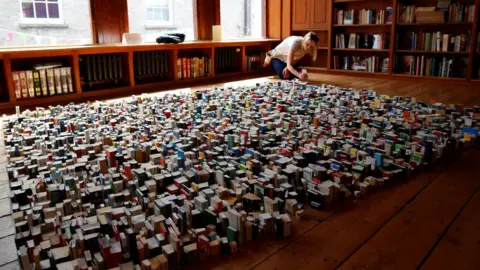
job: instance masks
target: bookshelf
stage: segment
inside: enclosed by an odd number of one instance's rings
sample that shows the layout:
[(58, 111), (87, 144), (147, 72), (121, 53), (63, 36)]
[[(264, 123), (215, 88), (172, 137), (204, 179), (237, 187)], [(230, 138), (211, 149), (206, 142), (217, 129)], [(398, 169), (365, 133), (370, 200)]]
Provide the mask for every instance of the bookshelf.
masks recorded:
[[(163, 90), (169, 90), (173, 88), (193, 86), (199, 83), (213, 83), (257, 77), (272, 74), (271, 69), (255, 68), (247, 71), (246, 59), (248, 55), (260, 55), (278, 44), (280, 40), (270, 39), (260, 39), (256, 40), (238, 40), (214, 42), (210, 41), (192, 41), (179, 44), (105, 45), (69, 46), (0, 49), (0, 111), (7, 113), (13, 113), (16, 106), (20, 106), (24, 109), (75, 102), (132, 95)], [(33, 71), (42, 67), (48, 79), (47, 70), (61, 68), (68, 68), (70, 75), (60, 73), (59, 84), (63, 87), (50, 94), (47, 83), (47, 94), (21, 96), (17, 98), (15, 88), (19, 81), (14, 75), (20, 72)], [(221, 62), (222, 53), (230, 53), (229, 58), (232, 62)], [(184, 59), (189, 59), (188, 67), (191, 73), (187, 77), (183, 70), (188, 68)], [(214, 63), (216, 54), (218, 62)]]
[(244, 61), (242, 69), (246, 71), (246, 72), (265, 71), (269, 69), (271, 68), (269, 67), (264, 68), (263, 66), (264, 60), (266, 56), (266, 52), (269, 50), (268, 46), (262, 45), (258, 45), (256, 46), (246, 46), (245, 49), (245, 61)]
[(393, 9), (393, 4), (392, 0), (382, 0), (380, 1), (333, 1), (332, 18), (332, 22), (333, 26), (330, 38), (331, 53), (330, 58), (330, 69), (341, 74), (359, 74), (367, 73), (374, 74), (383, 74), (388, 73), (390, 46), (390, 41), (392, 29)]
[(215, 74), (225, 74), (239, 72), (244, 71), (244, 64), (242, 60), (244, 55), (244, 49), (241, 47), (223, 47), (219, 48), (215, 48), (215, 54), (214, 59), (215, 65)]
[(130, 86), (128, 64), (128, 53), (103, 53), (101, 54), (83, 54), (79, 56), (79, 60), (81, 87), (82, 91), (96, 91), (113, 88), (118, 88), (128, 86)]
[[(300, 65), (312, 72), (327, 72), (331, 74), (349, 74), (357, 76), (372, 76), (383, 75), (390, 78), (437, 80), (469, 83), (480, 83), (480, 47), (478, 42), (480, 29), (479, 19), (480, 0), (454, 0), (450, 1), (451, 6), (437, 7), (438, 0), (332, 0), (329, 12), (330, 24), (326, 43), (328, 48), (326, 66), (320, 67), (314, 64), (308, 64)], [(354, 59), (364, 62), (371, 57), (388, 58), (388, 62), (383, 67), (382, 72), (375, 68), (368, 72), (361, 66), (360, 70), (352, 70)], [(363, 45), (366, 36), (371, 36), (376, 34), (383, 34), (384, 42), (383, 46), (375, 48)], [(411, 7), (407, 17), (404, 7), (413, 6), (420, 7), (418, 18), (413, 15)], [(388, 9), (388, 16), (383, 12), (378, 14), (392, 17), (378, 20), (376, 11)], [(353, 33), (358, 35), (360, 40), (350, 46), (350, 37)], [(443, 48), (443, 38), (451, 40), (451, 44)], [(341, 66), (340, 63), (348, 58), (350, 67)], [(343, 35), (343, 45), (339, 46), (338, 35)], [(413, 58), (417, 59), (413, 67), (407, 60)], [(435, 59), (435, 65), (440, 65), (435, 72), (431, 65)], [(438, 33), (440, 38), (439, 48), (436, 43)], [(442, 66), (445, 61), (446, 65), (442, 78)], [(444, 12), (438, 12), (440, 8), (444, 8)], [(410, 65), (415, 71), (410, 73)], [(414, 39), (414, 46), (412, 46), (412, 36)], [(419, 62), (418, 73), (416, 62)], [(428, 64), (429, 72), (425, 72)], [(349, 14), (354, 14), (350, 19)]]

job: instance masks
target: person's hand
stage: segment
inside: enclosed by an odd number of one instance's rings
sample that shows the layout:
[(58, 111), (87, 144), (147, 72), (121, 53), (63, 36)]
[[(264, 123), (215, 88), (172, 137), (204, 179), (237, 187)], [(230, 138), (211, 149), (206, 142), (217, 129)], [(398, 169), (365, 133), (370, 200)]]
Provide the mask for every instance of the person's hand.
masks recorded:
[(288, 68), (285, 68), (282, 73), (283, 79), (288, 79), (290, 76), (290, 70), (289, 72)]
[(300, 80), (305, 81), (309, 80), (308, 79), (308, 75), (305, 73), (301, 73), (300, 76)]

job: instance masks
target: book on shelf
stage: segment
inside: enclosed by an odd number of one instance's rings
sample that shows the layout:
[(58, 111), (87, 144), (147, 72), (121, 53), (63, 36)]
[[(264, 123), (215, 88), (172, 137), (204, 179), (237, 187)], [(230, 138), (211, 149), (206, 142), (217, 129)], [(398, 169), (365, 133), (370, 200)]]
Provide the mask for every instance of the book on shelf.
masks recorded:
[(451, 3), (450, 5), (450, 1), (438, 1), (437, 6), (417, 7), (414, 5), (410, 5), (406, 6), (399, 4), (397, 11), (398, 23), (402, 24), (417, 23), (443, 23), (447, 22), (451, 23), (464, 22), (474, 22), (475, 4)]
[(389, 61), (388, 58), (373, 56), (368, 57), (352, 56), (341, 56), (335, 55), (333, 58), (334, 65), (334, 69), (341, 70), (349, 70), (363, 72), (380, 72), (384, 73), (388, 72), (388, 65)]
[(215, 51), (215, 72), (221, 73), (232, 72), (238, 71), (237, 58), (237, 54), (241, 51), (234, 47), (229, 47), (227, 48), (216, 48)]
[(203, 56), (204, 57), (182, 58), (177, 59), (177, 77), (180, 79), (186, 79), (202, 77), (209, 76), (211, 75), (211, 71), (210, 66), (211, 59)]
[(51, 68), (46, 70), (47, 74), (47, 84), (50, 97), (51, 96), (56, 95), (55, 83), (54, 74), (54, 69)]
[[(167, 51), (145, 51), (141, 52), (134, 52), (134, 73), (135, 79), (141, 81), (145, 79), (163, 79), (168, 78), (169, 72), (169, 66), (168, 61), (169, 57)], [(105, 77), (106, 80), (118, 80), (118, 73), (114, 71), (118, 68), (116, 64), (119, 62), (115, 59), (115, 55), (111, 55), (114, 59), (106, 59), (106, 63), (108, 64)]]
[(22, 88), (20, 82), (20, 72), (12, 72), (12, 77), (14, 86), (15, 96), (16, 99), (21, 99), (22, 97)]
[(262, 69), (263, 65), (263, 60), (264, 60), (266, 56), (266, 52), (260, 52), (262, 53), (257, 53), (249, 55), (246, 56), (246, 67), (247, 71), (252, 71)]
[(477, 37), (477, 42), (476, 51), (479, 52), (480, 52), (480, 34), (478, 34)]
[[(459, 76), (465, 76), (468, 63), (465, 63), (465, 58), (460, 59), (460, 61), (456, 61), (455, 57), (449, 57), (429, 56), (423, 55), (421, 56), (404, 56), (400, 58), (397, 62), (402, 65), (404, 74), (423, 76), (448, 77), (453, 77), (453, 71), (454, 69)], [(455, 62), (459, 62), (461, 65), (454, 66)]]
[(63, 93), (62, 88), (61, 72), (61, 68), (54, 68), (54, 78), (55, 84), (56, 94), (59, 95)]
[(47, 70), (39, 70), (40, 76), (41, 88), (42, 92), (42, 96), (48, 96), (48, 92), (47, 77)]
[[(14, 84), (15, 94), (16, 100), (47, 96), (51, 96), (66, 93), (73, 93), (73, 82), (71, 70), (71, 67), (65, 67), (57, 65), (50, 65), (36, 65), (33, 70), (19, 71), (12, 71), (12, 77)], [(57, 66), (53, 68), (49, 67)]]
[(33, 73), (34, 86), (35, 92), (35, 96), (42, 96), (41, 82), (40, 79), (40, 72), (38, 70), (34, 70), (32, 71)]
[[(354, 33), (350, 34), (349, 33), (348, 46), (349, 49), (389, 49), (389, 43), (390, 33), (370, 34), (365, 34)], [(346, 48), (345, 38), (345, 34), (336, 34), (335, 39), (335, 47), (341, 49)]]
[(417, 7), (415, 11), (415, 22), (418, 23), (443, 23), (445, 20), (445, 13), (442, 11), (436, 10), (436, 9), (435, 5), (431, 7)]
[(386, 9), (382, 9), (376, 10), (370, 9), (350, 10), (334, 9), (334, 20), (335, 24), (340, 25), (366, 24), (388, 24), (392, 22), (392, 17), (393, 8), (387, 7)]
[(451, 0), (438, 0), (436, 6), (438, 10), (447, 11), (448, 11), (449, 7), (451, 3)]
[[(92, 87), (94, 83), (111, 83), (118, 84), (123, 77), (122, 55), (117, 53), (111, 54), (85, 55), (80, 58), (80, 71), (82, 84)], [(136, 52), (134, 58), (134, 71), (138, 79), (139, 74), (146, 75), (153, 70), (155, 57), (154, 54), (144, 55), (143, 52)], [(146, 60), (140, 63), (139, 58), (143, 57)], [(148, 66), (151, 70), (146, 70)]]
[(26, 73), (27, 82), (28, 96), (30, 98), (34, 98), (35, 96), (35, 91), (33, 77), (33, 71), (31, 70), (27, 70)]
[(408, 38), (408, 48), (411, 50), (434, 51), (453, 52), (466, 52), (470, 50), (471, 32), (455, 34), (456, 33), (444, 33), (439, 31), (435, 32), (426, 32), (420, 31), (418, 32), (411, 32), (407, 34)]
[(475, 6), (474, 4), (466, 4), (454, 3), (449, 5), (448, 10), (448, 19), (447, 21), (451, 23), (458, 22), (474, 22)]

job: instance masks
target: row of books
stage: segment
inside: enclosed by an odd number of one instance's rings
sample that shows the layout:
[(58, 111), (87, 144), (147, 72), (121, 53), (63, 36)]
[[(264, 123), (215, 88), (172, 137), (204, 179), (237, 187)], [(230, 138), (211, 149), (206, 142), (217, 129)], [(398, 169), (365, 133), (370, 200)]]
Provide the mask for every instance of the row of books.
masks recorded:
[(392, 22), (393, 8), (387, 7), (386, 9), (378, 10), (361, 9), (361, 10), (344, 10), (334, 9), (334, 15), (335, 16), (334, 21), (338, 25), (366, 24), (391, 24)]
[[(403, 63), (403, 72), (406, 74), (424, 76), (449, 77), (453, 77), (453, 66), (456, 61), (455, 57), (445, 57), (433, 56), (431, 57), (423, 55), (421, 56), (404, 56), (400, 61), (404, 62)], [(456, 77), (464, 77), (466, 74), (466, 65), (464, 66), (455, 68)], [(462, 58), (463, 62), (464, 61), (469, 59)]]
[(101, 81), (113, 81), (117, 82), (123, 78), (123, 71), (122, 54), (99, 54), (97, 55), (85, 55), (80, 58), (80, 65), (82, 81), (85, 83), (90, 84)]
[(215, 51), (215, 71), (219, 73), (232, 72), (238, 71), (238, 67), (237, 62), (239, 58), (238, 55), (241, 51), (239, 48), (233, 47), (230, 47), (226, 48), (216, 48)]
[(334, 56), (334, 69), (345, 70), (361, 71), (366, 72), (380, 72), (384, 73), (388, 72), (389, 58), (373, 56), (368, 57), (350, 56)]
[(475, 5), (471, 5), (461, 4), (456, 3), (449, 5), (448, 10), (449, 11), (439, 10), (436, 6), (418, 7), (414, 5), (404, 6), (400, 4), (398, 6), (398, 23), (442, 23), (447, 22), (451, 23), (460, 22), (474, 22)]
[(445, 51), (462, 52), (469, 51), (470, 49), (471, 32), (459, 34), (448, 34), (440, 32), (421, 32), (411, 32), (408, 36), (409, 48), (412, 50), (437, 51)]
[(247, 71), (251, 71), (258, 70), (263, 68), (263, 63), (266, 56), (266, 52), (261, 52), (260, 54), (248, 55), (246, 57), (246, 65)]
[(17, 100), (24, 99), (29, 99), (38, 97), (59, 95), (74, 92), (71, 67), (55, 67), (53, 68), (47, 68), (43, 69), (41, 68), (23, 71), (16, 71), (12, 72), (13, 83), (14, 83), (15, 96)]
[(347, 46), (351, 49), (361, 48), (372, 49), (389, 49), (389, 44), (390, 34), (388, 33), (376, 34), (372, 35), (368, 34), (363, 34), (353, 33), (349, 35), (348, 45), (345, 39), (345, 34), (336, 34), (335, 41), (335, 48), (346, 48)]
[(474, 22), (475, 6), (473, 3), (472, 5), (455, 3), (450, 5), (449, 4), (448, 13), (448, 22)]
[(140, 80), (144, 78), (153, 76), (162, 75), (168, 75), (169, 71), (169, 60), (168, 56), (169, 52), (167, 51), (147, 51), (143, 52), (134, 52), (134, 69), (135, 77)]
[(192, 58), (181, 58), (177, 59), (177, 77), (180, 79), (185, 79), (196, 78), (200, 77), (211, 76), (212, 72), (211, 71), (211, 58), (205, 57), (194, 57)]

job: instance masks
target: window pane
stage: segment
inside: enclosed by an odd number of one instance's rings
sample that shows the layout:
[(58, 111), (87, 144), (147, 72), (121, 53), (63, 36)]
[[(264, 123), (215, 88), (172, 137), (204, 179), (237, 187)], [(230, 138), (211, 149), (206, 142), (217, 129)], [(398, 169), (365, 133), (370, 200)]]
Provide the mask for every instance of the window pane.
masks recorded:
[(24, 3), (26, 2), (22, 3), (23, 15), (26, 18), (34, 18), (34, 12), (33, 3)]
[(223, 31), (223, 38), (225, 39), (251, 37), (263, 37), (263, 9), (262, 0), (237, 0), (233, 1), (229, 0), (220, 0), (221, 23)]
[(147, 20), (155, 20), (154, 11), (154, 9), (150, 8), (148, 8), (147, 11)]
[(36, 18), (47, 18), (46, 4), (44, 3), (35, 3), (35, 6)]
[(50, 4), (48, 4), (48, 10), (49, 18), (59, 18), (59, 9), (58, 4), (52, 3)]
[[(128, 6), (128, 12), (130, 32), (142, 34), (145, 42), (155, 42), (157, 37), (162, 34), (176, 32), (186, 34), (186, 40), (194, 40), (193, 0), (149, 0), (145, 1), (131, 0), (127, 0)], [(153, 6), (156, 9), (153, 11)]]
[(169, 21), (169, 9), (167, 8), (163, 8), (162, 11), (162, 20), (165, 21)]
[[(0, 44), (0, 48), (4, 47), (27, 46), (72, 45), (93, 44), (92, 35), (90, 9), (90, 0), (21, 0), (21, 2), (12, 0), (4, 0), (1, 5), (0, 12), (0, 18), (8, 18), (8, 20), (3, 20), (0, 31), (0, 40), (4, 40)], [(58, 24), (62, 27), (52, 27), (53, 24)]]

